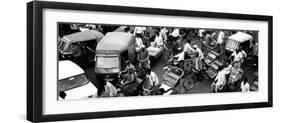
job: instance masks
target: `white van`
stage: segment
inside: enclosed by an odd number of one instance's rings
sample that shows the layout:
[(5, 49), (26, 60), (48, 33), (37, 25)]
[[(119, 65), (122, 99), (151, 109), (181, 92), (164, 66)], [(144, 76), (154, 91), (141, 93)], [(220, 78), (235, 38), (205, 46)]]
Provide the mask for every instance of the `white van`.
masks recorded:
[(58, 74), (59, 79), (57, 84), (58, 86), (58, 96), (59, 100), (65, 100), (84, 99), (97, 97), (97, 89), (87, 78), (83, 69), (82, 69), (76, 64), (69, 60), (65, 60), (63, 61), (59, 61), (58, 68), (59, 66), (59, 76)]

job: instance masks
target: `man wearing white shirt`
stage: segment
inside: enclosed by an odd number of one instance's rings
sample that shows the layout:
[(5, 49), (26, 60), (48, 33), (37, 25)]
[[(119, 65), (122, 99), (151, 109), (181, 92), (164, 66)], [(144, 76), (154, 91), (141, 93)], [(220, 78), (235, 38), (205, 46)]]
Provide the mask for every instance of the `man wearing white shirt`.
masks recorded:
[(134, 35), (139, 34), (143, 35), (141, 34), (143, 34), (145, 29), (147, 28), (145, 27), (135, 27), (134, 34)]
[(160, 30), (160, 34), (162, 38), (164, 43), (167, 44), (167, 41), (166, 43), (167, 39), (167, 35), (165, 34), (169, 31), (165, 28), (164, 28)]
[(188, 41), (184, 46), (184, 52), (187, 53), (195, 52), (195, 50), (191, 47), (189, 39)]
[(243, 58), (246, 57), (247, 57), (247, 55), (245, 51), (240, 49), (238, 49), (236, 50), (230, 55), (234, 57), (233, 60), (235, 62), (243, 63)]
[(219, 91), (223, 90), (223, 89), (225, 85), (227, 80), (226, 79), (226, 75), (229, 74), (229, 71), (227, 71), (221, 67), (219, 67), (219, 71), (214, 81), (211, 86), (213, 91), (217, 93)]
[(159, 80), (156, 74), (154, 74), (156, 73), (150, 70), (152, 69), (148, 69), (147, 71), (147, 75), (151, 86), (158, 86), (159, 84)]
[(240, 88), (242, 92), (250, 92), (250, 83), (249, 85), (248, 80), (249, 79), (245, 78), (244, 79), (241, 83)]
[(198, 57), (202, 60), (203, 58), (204, 60), (204, 55), (201, 49), (197, 47), (199, 46), (195, 45), (193, 46), (195, 50), (199, 55)]
[(140, 34), (137, 34), (137, 37), (135, 38), (136, 42), (136, 51), (138, 52), (141, 48), (145, 47), (143, 43), (142, 38), (141, 39)]
[(176, 28), (172, 31), (171, 35), (176, 38), (177, 37), (179, 36), (179, 30), (180, 29)]
[(218, 36), (217, 41), (218, 44), (222, 44), (223, 42), (224, 36), (225, 38), (225, 33), (222, 31), (221, 30)]
[(240, 62), (240, 61), (243, 57), (241, 53), (240, 54), (237, 48), (231, 55), (232, 57), (233, 55), (233, 61), (236, 62)]
[(162, 48), (160, 47), (164, 47), (164, 43), (161, 35), (160, 36), (160, 32), (156, 32), (156, 37), (155, 35), (154, 43), (155, 47)]
[(199, 29), (199, 34), (198, 35), (201, 39), (203, 36), (203, 32), (205, 32), (205, 30), (203, 29)]
[(178, 58), (177, 61), (183, 61), (184, 59), (184, 54), (185, 56), (184, 52), (182, 52), (174, 56), (174, 57)]

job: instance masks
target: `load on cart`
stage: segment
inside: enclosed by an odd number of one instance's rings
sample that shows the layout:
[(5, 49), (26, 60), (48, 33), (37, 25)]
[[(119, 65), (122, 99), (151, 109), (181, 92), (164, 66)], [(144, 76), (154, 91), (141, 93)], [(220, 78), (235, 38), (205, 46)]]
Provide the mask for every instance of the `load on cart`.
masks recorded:
[(170, 95), (173, 91), (173, 90), (178, 83), (180, 82), (184, 75), (184, 71), (183, 70), (179, 68), (174, 66), (169, 66), (171, 67), (166, 68), (166, 70), (163, 76), (163, 78), (161, 86), (158, 88), (162, 89), (160, 88), (164, 89), (164, 95)]

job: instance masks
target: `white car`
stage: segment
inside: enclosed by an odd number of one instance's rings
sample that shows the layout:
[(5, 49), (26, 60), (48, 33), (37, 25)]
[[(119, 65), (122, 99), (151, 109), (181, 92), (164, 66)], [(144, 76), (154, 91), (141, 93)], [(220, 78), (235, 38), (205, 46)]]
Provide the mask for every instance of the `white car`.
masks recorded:
[(58, 78), (59, 76), (58, 85), (58, 96), (59, 100), (67, 100), (84, 99), (97, 97), (97, 89), (87, 78), (83, 69), (82, 69), (76, 64), (71, 61), (67, 60), (63, 60), (65, 61), (59, 61), (59, 73)]

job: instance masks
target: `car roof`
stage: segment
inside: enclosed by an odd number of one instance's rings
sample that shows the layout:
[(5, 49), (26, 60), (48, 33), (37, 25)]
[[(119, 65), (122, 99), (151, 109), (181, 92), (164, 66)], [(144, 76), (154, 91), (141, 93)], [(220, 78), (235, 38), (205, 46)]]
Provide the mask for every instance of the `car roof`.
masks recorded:
[(134, 38), (133, 34), (128, 33), (124, 32), (108, 32), (101, 40), (98, 44), (96, 48), (96, 51), (103, 50), (108, 50), (119, 51), (121, 52), (127, 49), (129, 49), (127, 48), (131, 45), (131, 41), (132, 42)]
[(250, 40), (253, 40), (253, 37), (250, 35), (246, 33), (242, 32), (238, 31), (240, 32), (238, 32), (235, 34), (230, 36), (229, 39), (237, 41), (242, 43), (243, 42)]
[(93, 30), (85, 30), (87, 31), (73, 33), (73, 34), (63, 36), (63, 40), (64, 39), (69, 42), (79, 42), (92, 40), (96, 39), (98, 41), (102, 39), (104, 35), (100, 32)]
[(63, 61), (59, 61), (58, 68), (59, 68), (58, 72), (59, 70), (59, 80), (71, 77), (77, 75), (84, 73), (84, 70), (81, 68), (76, 64), (69, 60), (65, 60)]

